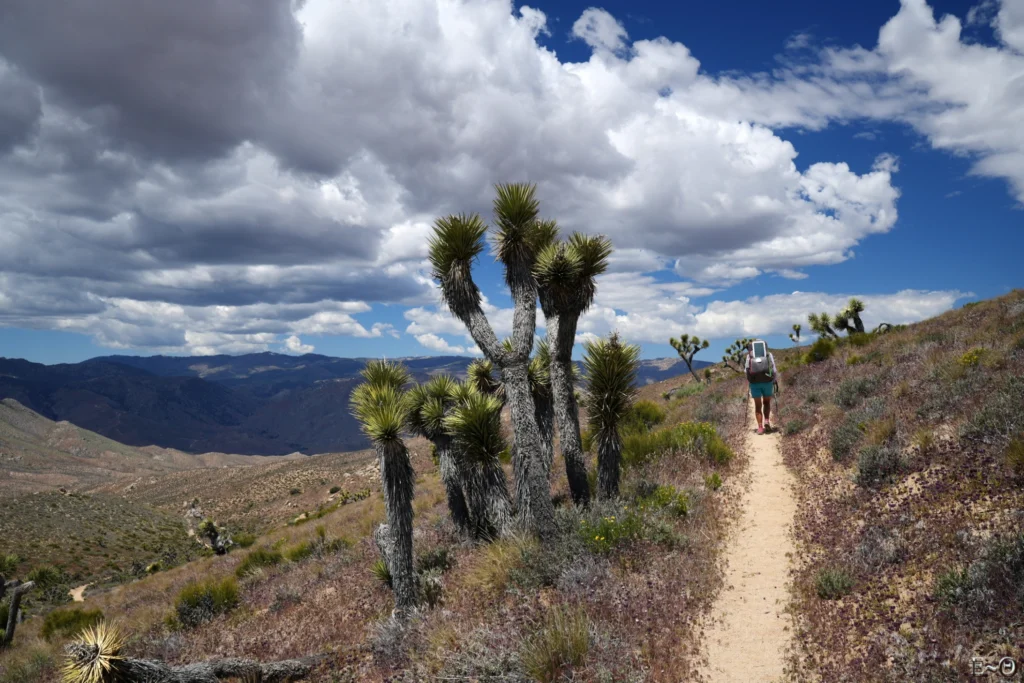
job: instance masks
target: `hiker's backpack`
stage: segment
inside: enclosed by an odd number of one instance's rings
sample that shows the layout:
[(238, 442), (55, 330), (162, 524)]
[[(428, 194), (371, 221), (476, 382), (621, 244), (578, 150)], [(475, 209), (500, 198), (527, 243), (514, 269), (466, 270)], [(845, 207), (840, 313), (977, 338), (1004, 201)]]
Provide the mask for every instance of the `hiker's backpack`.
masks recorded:
[(767, 345), (765, 341), (755, 339), (750, 342), (748, 346), (747, 352), (746, 370), (748, 381), (752, 383), (759, 383), (774, 382), (774, 377), (772, 370), (771, 362), (769, 358)]

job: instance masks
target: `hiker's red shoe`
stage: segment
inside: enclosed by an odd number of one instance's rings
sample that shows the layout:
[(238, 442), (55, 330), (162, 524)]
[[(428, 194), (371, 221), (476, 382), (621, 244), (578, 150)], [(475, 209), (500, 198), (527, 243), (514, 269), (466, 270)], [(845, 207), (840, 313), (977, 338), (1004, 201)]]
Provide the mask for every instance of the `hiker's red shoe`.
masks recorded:
[(759, 435), (763, 435), (765, 432), (764, 428), (762, 427), (758, 427), (757, 432)]

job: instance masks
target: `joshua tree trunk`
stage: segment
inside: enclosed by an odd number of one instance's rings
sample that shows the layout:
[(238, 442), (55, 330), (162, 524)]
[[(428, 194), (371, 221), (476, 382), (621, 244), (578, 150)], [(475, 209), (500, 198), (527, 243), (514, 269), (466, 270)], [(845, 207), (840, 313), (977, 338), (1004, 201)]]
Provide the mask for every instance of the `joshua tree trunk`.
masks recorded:
[(572, 349), (575, 338), (576, 320), (560, 316), (551, 322), (549, 334), (553, 348), (553, 358), (550, 370), (555, 412), (557, 417), (560, 446), (565, 464), (568, 482), (574, 503), (579, 506), (587, 505), (590, 498), (590, 491), (583, 452), (578, 407), (572, 382)]
[(601, 498), (606, 499), (617, 497), (619, 490), (620, 466), (622, 445), (616, 428), (608, 432), (604, 432), (598, 435), (598, 466), (599, 494)]
[(855, 329), (857, 333), (865, 333), (865, 327), (860, 317), (857, 313), (853, 313), (852, 316), (854, 324)]
[(510, 410), (516, 448), (514, 468), (516, 476), (516, 491), (517, 513), (521, 523), (532, 530), (542, 539), (553, 537), (555, 530), (554, 509), (550, 494), (550, 488), (543, 462), (540, 431), (537, 423), (533, 398), (529, 386), (526, 361), (502, 367), (502, 375)]
[(553, 443), (555, 424), (554, 406), (551, 396), (535, 397), (535, 415), (540, 435), (542, 460), (545, 476), (549, 478), (554, 456), (553, 451)]
[(0, 598), (7, 590), (11, 590), (11, 594), (7, 624), (2, 639), (0, 639), (0, 649), (6, 648), (12, 643), (16, 627), (18, 622), (18, 618), (22, 597), (35, 586), (34, 582), (19, 583), (15, 581), (5, 583), (3, 577), (0, 577)]
[(404, 613), (415, 607), (417, 601), (415, 577), (413, 569), (412, 506), (414, 475), (404, 444), (400, 440), (377, 445), (387, 520), (387, 534), (391, 542), (391, 555), (386, 558), (392, 578), (396, 604), (395, 613)]
[[(244, 659), (222, 659), (176, 667), (171, 667), (159, 661), (127, 658), (115, 660), (114, 670), (99, 679), (96, 683), (112, 683), (116, 681), (144, 681), (148, 683), (218, 683), (223, 679), (253, 680), (263, 683), (282, 683), (306, 678), (321, 656), (265, 663)], [(83, 666), (97, 657), (98, 649), (96, 645), (72, 643), (65, 646), (65, 652), (72, 663)]]
[(448, 506), (452, 520), (459, 532), (463, 534), (470, 533), (471, 529), (470, 515), (463, 486), (463, 478), (457, 460), (453, 455), (451, 438), (445, 435), (435, 439), (434, 444), (438, 457), (441, 478), (445, 486)]

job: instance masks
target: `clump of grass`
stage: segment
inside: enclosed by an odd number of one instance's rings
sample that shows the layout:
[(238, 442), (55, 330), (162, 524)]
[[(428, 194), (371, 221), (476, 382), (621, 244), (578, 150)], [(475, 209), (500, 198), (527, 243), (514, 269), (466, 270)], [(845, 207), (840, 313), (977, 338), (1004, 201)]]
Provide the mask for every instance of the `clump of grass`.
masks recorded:
[(888, 446), (870, 445), (861, 449), (858, 462), (858, 471), (855, 478), (857, 484), (862, 487), (869, 488), (881, 486), (902, 469), (903, 465), (901, 454), (894, 448)]
[(652, 461), (662, 454), (673, 451), (686, 452), (696, 455), (715, 465), (724, 465), (732, 459), (733, 455), (731, 450), (718, 434), (714, 426), (706, 422), (683, 423), (670, 428), (647, 432), (631, 433), (624, 436), (623, 441), (622, 459), (625, 465), (633, 466)]
[(880, 526), (874, 526), (866, 529), (855, 551), (855, 557), (862, 568), (868, 571), (874, 571), (886, 565), (895, 564), (901, 561), (906, 554), (906, 547), (901, 536), (897, 533), (889, 531)]
[(59, 569), (48, 565), (34, 568), (27, 576), (27, 581), (34, 581), (37, 589), (42, 590), (65, 583), (65, 578), (63, 574)]
[(48, 641), (52, 641), (57, 637), (70, 637), (87, 628), (93, 626), (103, 620), (103, 612), (99, 609), (93, 609), (72, 608), (56, 610), (46, 615), (41, 631), (42, 637)]
[(370, 572), (376, 579), (389, 588), (392, 588), (393, 584), (392, 575), (388, 566), (383, 558), (379, 558), (370, 566)]
[(834, 355), (836, 348), (836, 344), (827, 338), (821, 337), (816, 340), (810, 347), (804, 356), (804, 363), (811, 364), (821, 362), (829, 359)]
[(850, 593), (853, 587), (853, 579), (847, 571), (841, 568), (825, 568), (817, 573), (815, 584), (818, 597), (824, 600), (833, 600), (841, 598)]
[(186, 585), (180, 592), (176, 601), (176, 615), (178, 623), (187, 628), (197, 626), (235, 608), (239, 604), (238, 589), (237, 583), (233, 577), (229, 577), (220, 581), (212, 580), (204, 582), (193, 582)]
[(249, 553), (243, 560), (236, 569), (236, 575), (240, 578), (256, 573), (266, 567), (274, 566), (278, 564), (284, 559), (281, 551), (264, 548), (257, 548)]
[(917, 449), (920, 454), (927, 455), (931, 453), (935, 447), (935, 438), (932, 430), (925, 428), (920, 428), (914, 435), (912, 443)]
[(283, 553), (284, 557), (291, 562), (297, 563), (306, 559), (312, 555), (314, 551), (313, 544), (308, 541), (304, 541), (288, 549)]
[(5, 575), (13, 573), (22, 560), (21, 557), (14, 553), (9, 553), (4, 555), (0, 556), (0, 574), (5, 574)]
[(848, 418), (831, 434), (829, 445), (832, 456), (835, 461), (844, 461), (849, 455), (861, 439), (863, 435), (856, 422)]
[(433, 570), (437, 570), (443, 572), (447, 571), (454, 566), (454, 560), (447, 547), (437, 547), (418, 555), (416, 562), (416, 571), (420, 573), (425, 573)]
[(1010, 441), (1004, 454), (1006, 463), (1013, 477), (1019, 481), (1024, 482), (1024, 437), (1018, 436)]
[(863, 362), (863, 358), (856, 354), (852, 354), (846, 358), (846, 365), (850, 366), (854, 366), (859, 364)]
[(783, 428), (783, 433), (789, 436), (794, 435), (800, 432), (805, 428), (806, 424), (802, 419), (795, 419), (787, 422)]
[(855, 332), (848, 335), (847, 340), (850, 345), (856, 347), (864, 347), (872, 341), (872, 335), (868, 333), (863, 333)]
[(598, 516), (595, 520), (587, 519), (580, 520), (579, 537), (588, 549), (596, 553), (608, 553), (619, 544), (637, 539), (642, 535), (643, 527), (643, 520), (635, 511), (627, 510), (621, 515)]
[(893, 388), (893, 396), (897, 399), (903, 399), (909, 396), (911, 392), (911, 388), (910, 383), (906, 380), (902, 380)]
[(674, 486), (668, 485), (659, 485), (647, 495), (640, 499), (641, 506), (649, 505), (657, 508), (666, 510), (675, 515), (680, 517), (688, 515), (689, 510), (689, 495), (685, 492), (679, 492)]
[(254, 544), (257, 538), (254, 534), (246, 532), (240, 532), (232, 536), (232, 541), (241, 548), (249, 548)]
[(620, 430), (624, 432), (648, 431), (663, 422), (667, 414), (658, 404), (648, 400), (639, 400), (634, 403), (624, 416), (620, 424)]
[(721, 478), (717, 472), (713, 472), (705, 477), (705, 485), (709, 490), (716, 491), (721, 487), (723, 482)]
[(513, 537), (491, 543), (484, 551), (477, 562), (469, 571), (466, 578), (467, 588), (482, 592), (503, 592), (510, 582), (510, 574), (524, 564), (524, 554), (534, 549), (538, 542), (528, 537)]
[(867, 397), (874, 390), (874, 383), (870, 380), (866, 378), (851, 378), (841, 382), (834, 401), (839, 405), (846, 408), (852, 408), (857, 406), (863, 398)]
[(896, 436), (896, 422), (894, 417), (891, 416), (871, 421), (866, 428), (866, 435), (869, 443), (875, 445), (883, 445), (888, 443)]
[(585, 612), (580, 609), (572, 609), (565, 607), (556, 607), (547, 614), (539, 630), (524, 643), (521, 653), (521, 659), (527, 672), (534, 680), (546, 683), (562, 680), (571, 673), (572, 669), (583, 664), (589, 651), (590, 643), (590, 622)]

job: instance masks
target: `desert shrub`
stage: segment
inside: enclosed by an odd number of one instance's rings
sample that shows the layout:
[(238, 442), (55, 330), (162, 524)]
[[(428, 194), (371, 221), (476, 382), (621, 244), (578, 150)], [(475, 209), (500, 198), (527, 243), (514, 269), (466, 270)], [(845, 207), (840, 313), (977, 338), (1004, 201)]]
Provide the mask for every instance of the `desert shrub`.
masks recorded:
[(1004, 456), (1008, 467), (1013, 477), (1024, 482), (1024, 437), (1019, 436), (1011, 440), (1006, 449)]
[(1024, 427), (1021, 416), (1020, 406), (1024, 405), (1024, 376), (1012, 376), (998, 389), (989, 393), (981, 409), (974, 414), (960, 429), (960, 438), (989, 442), (995, 437), (1007, 438)]
[(853, 579), (847, 571), (841, 568), (827, 568), (819, 571), (816, 577), (815, 584), (816, 590), (818, 597), (824, 600), (834, 600), (843, 597), (852, 591), (853, 583)]
[(860, 408), (859, 408), (850, 415), (859, 424), (865, 424), (870, 422), (879, 420), (887, 416), (889, 413), (885, 399), (880, 396), (872, 396), (864, 401)]
[(915, 432), (912, 443), (922, 455), (926, 455), (932, 452), (935, 447), (935, 438), (932, 430), (925, 428), (920, 428)]
[(503, 592), (510, 582), (510, 574), (524, 565), (524, 555), (532, 550), (537, 545), (537, 541), (529, 537), (513, 537), (490, 543), (470, 569), (466, 577), (466, 586), (472, 590), (484, 592)]
[(903, 466), (901, 454), (894, 448), (888, 446), (870, 445), (861, 449), (858, 461), (858, 471), (856, 475), (856, 482), (859, 486), (867, 488), (879, 486), (901, 470)]
[(10, 553), (0, 556), (0, 574), (5, 574), (5, 575), (13, 573), (22, 560), (22, 558), (16, 554), (12, 553)]
[(874, 390), (874, 383), (870, 380), (866, 378), (850, 378), (842, 381), (837, 390), (835, 401), (837, 405), (847, 408), (853, 408), (857, 406), (863, 398), (867, 397)]
[(306, 559), (312, 555), (314, 551), (313, 545), (308, 541), (304, 541), (286, 550), (285, 550), (283, 554), (285, 558), (291, 562), (300, 562)]
[(337, 493), (341, 490), (340, 486), (335, 485), (330, 487), (329, 492), (332, 495)]
[(895, 564), (903, 560), (906, 555), (906, 547), (901, 536), (894, 532), (890, 532), (882, 527), (872, 526), (864, 531), (860, 542), (856, 548), (854, 555), (859, 565), (867, 571), (873, 571), (890, 564)]
[(264, 548), (257, 548), (249, 553), (242, 561), (236, 569), (236, 575), (240, 578), (256, 573), (263, 568), (273, 566), (278, 564), (283, 560), (283, 556), (280, 551)]
[(975, 348), (966, 352), (959, 357), (957, 361), (960, 366), (967, 368), (974, 367), (980, 364), (987, 350), (980, 348)]
[(848, 343), (852, 346), (857, 347), (863, 347), (869, 344), (872, 340), (872, 335), (868, 333), (859, 333), (855, 332), (847, 336)]
[(910, 395), (911, 391), (910, 383), (906, 380), (902, 380), (893, 388), (893, 396), (897, 399), (902, 399), (906, 398)]
[(687, 493), (677, 491), (675, 487), (670, 485), (659, 485), (647, 495), (640, 498), (641, 510), (645, 506), (651, 506), (668, 511), (677, 516), (686, 516), (689, 511), (689, 497)]
[(235, 608), (239, 604), (238, 587), (233, 577), (229, 577), (219, 581), (213, 580), (202, 582), (191, 582), (184, 587), (179, 594), (176, 601), (176, 615), (178, 623), (187, 628), (197, 626)]
[(804, 357), (804, 361), (809, 364), (821, 362), (830, 358), (834, 355), (836, 348), (836, 344), (827, 338), (821, 337), (816, 340), (809, 348)]
[(61, 570), (51, 566), (41, 566), (30, 571), (26, 578), (27, 581), (33, 581), (36, 585), (36, 589), (44, 591), (48, 588), (61, 585), (66, 582), (64, 574)]
[(889, 416), (879, 419), (873, 420), (866, 426), (866, 435), (869, 443), (875, 445), (883, 445), (890, 442), (896, 436), (896, 422), (894, 417)]
[(854, 366), (859, 364), (863, 362), (863, 358), (857, 354), (853, 354), (848, 356), (846, 361), (846, 365), (850, 366)]
[(370, 572), (376, 579), (389, 588), (393, 586), (392, 576), (389, 567), (383, 558), (379, 558), (370, 566)]
[(667, 392), (663, 395), (664, 398), (677, 401), (700, 394), (704, 391), (705, 386), (697, 383), (692, 383), (680, 386)]
[(807, 395), (805, 401), (808, 404), (816, 404), (820, 403), (821, 398), (819, 393), (816, 391), (810, 391)]
[(859, 442), (862, 437), (862, 433), (854, 420), (848, 418), (831, 434), (829, 445), (833, 459), (837, 461), (841, 461), (845, 460)]
[(448, 549), (444, 547), (437, 547), (418, 555), (416, 562), (416, 571), (422, 573), (433, 570), (437, 570), (443, 572), (447, 571), (454, 566), (454, 561)]
[(548, 613), (539, 629), (522, 646), (521, 657), (524, 667), (533, 680), (548, 683), (561, 680), (568, 675), (574, 667), (579, 667), (584, 663), (590, 647), (590, 623), (586, 613), (579, 609), (571, 609), (567, 607), (556, 607)]
[(301, 494), (301, 489), (297, 487), (295, 487), (290, 489), (289, 494), (293, 496)]
[(1024, 534), (1018, 533), (1012, 537), (1000, 539), (985, 548), (979, 558), (963, 569), (953, 569), (940, 576), (936, 583), (935, 591), (936, 597), (943, 606), (965, 619), (986, 618), (1003, 608), (1012, 607), (1018, 609), (1024, 607)]
[(254, 544), (257, 538), (255, 535), (247, 532), (241, 532), (231, 537), (235, 544), (242, 548), (249, 548)]
[(1021, 335), (1016, 338), (1011, 347), (1014, 352), (1024, 351), (1024, 335)]
[(794, 435), (802, 431), (806, 426), (804, 421), (800, 419), (795, 419), (787, 422), (784, 426), (783, 431), (785, 435)]
[(629, 434), (624, 437), (622, 454), (624, 466), (639, 465), (653, 460), (665, 453), (673, 451), (686, 452), (702, 458), (716, 465), (726, 464), (734, 455), (718, 434), (714, 426), (708, 423), (682, 423), (673, 427), (650, 432)]
[(441, 569), (432, 569), (419, 575), (419, 598), (421, 602), (431, 608), (435, 607), (443, 602), (443, 581)]
[(55, 610), (46, 615), (41, 631), (42, 637), (50, 642), (56, 636), (71, 637), (103, 620), (103, 612), (99, 609), (90, 610), (79, 608)]
[(588, 549), (596, 553), (607, 553), (621, 543), (632, 541), (641, 537), (643, 530), (643, 520), (636, 512), (627, 510), (618, 515), (597, 516), (581, 520), (579, 531), (579, 537)]
[(713, 472), (713, 473), (705, 477), (705, 484), (708, 489), (715, 491), (719, 489), (722, 485), (722, 480), (717, 472)]
[(5, 653), (0, 670), (0, 683), (37, 683), (44, 680), (51, 680), (56, 671), (57, 663), (51, 651), (44, 647), (32, 647), (25, 651)]
[(634, 403), (624, 416), (620, 424), (620, 428), (623, 432), (648, 431), (664, 421), (667, 413), (657, 404), (648, 400), (639, 400)]
[(696, 409), (694, 415), (699, 422), (706, 423), (713, 425), (722, 423), (725, 418), (725, 411), (723, 406), (724, 396), (716, 392), (707, 392), (702, 394), (698, 400)]

